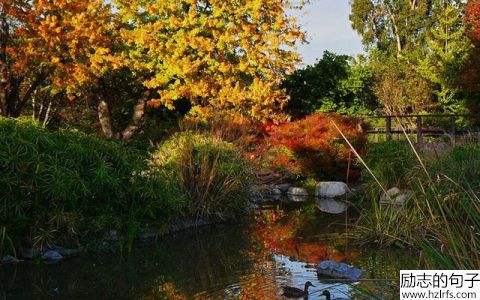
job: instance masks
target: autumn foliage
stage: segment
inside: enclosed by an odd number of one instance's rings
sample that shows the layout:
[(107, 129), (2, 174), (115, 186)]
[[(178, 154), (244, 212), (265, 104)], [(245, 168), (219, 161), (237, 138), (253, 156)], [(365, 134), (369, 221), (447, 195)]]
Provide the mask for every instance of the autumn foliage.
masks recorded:
[(2, 19), (0, 26), (0, 80), (0, 115), (9, 116), (18, 116), (37, 90), (47, 90), (52, 95), (63, 93), (72, 99), (83, 85), (90, 83), (114, 64), (115, 60), (111, 48), (115, 45), (110, 34), (112, 27), (110, 8), (100, 0), (67, 1), (67, 0), (40, 1), (0, 0), (0, 15)]
[(480, 46), (480, 0), (470, 0), (467, 7), (466, 14), (466, 22), (468, 27), (469, 27), (467, 32), (474, 43), (478, 46)]
[(108, 98), (109, 93), (97, 93), (93, 98), (103, 105), (98, 109), (103, 131), (107, 137), (119, 136), (130, 137), (139, 127), (146, 110), (146, 103), (155, 108), (161, 106), (173, 110), (177, 100), (188, 101), (191, 107), (189, 115), (204, 121), (220, 111), (225, 115), (250, 118), (259, 121), (274, 120), (285, 121), (287, 116), (281, 112), (289, 97), (281, 87), (282, 80), (293, 71), (300, 58), (296, 50), (297, 43), (304, 41), (304, 35), (295, 19), (286, 12), (295, 6), (289, 1), (277, 0), (234, 1), (215, 0), (211, 1), (188, 0), (174, 1), (138, 0), (125, 1), (83, 0), (74, 1), (66, 0), (0, 0), (0, 115), (17, 117), (32, 102), (37, 91), (46, 92), (51, 96), (59, 95), (72, 101), (95, 89), (100, 90), (112, 72), (125, 69), (125, 74), (134, 74), (132, 80), (141, 84), (142, 92), (135, 107), (127, 133), (118, 135), (111, 132), (110, 105), (118, 100)]
[[(343, 133), (357, 149), (358, 151), (362, 152), (366, 142), (360, 126), (360, 120), (356, 118), (337, 115), (326, 115), (318, 113), (300, 120), (276, 126), (270, 128), (269, 136), (266, 140), (268, 150), (266, 150), (270, 166), (275, 169), (286, 170), (292, 174), (303, 177), (313, 176), (322, 179), (334, 179), (345, 180), (345, 176), (349, 163), (354, 163), (354, 157), (349, 147), (334, 126), (334, 122)], [(354, 176), (358, 175), (358, 171), (355, 170), (349, 174)]]
[(285, 11), (291, 7), (290, 1), (276, 0), (232, 1), (215, 0), (211, 1), (185, 0), (164, 1), (116, 1), (119, 8), (119, 15), (124, 22), (121, 36), (127, 47), (125, 58), (130, 67), (141, 72), (145, 87), (157, 93), (148, 102), (153, 107), (164, 106), (173, 110), (175, 101), (188, 98), (192, 105), (190, 115), (204, 119), (221, 111), (226, 114), (237, 116), (248, 116), (254, 119), (263, 120), (278, 117), (283, 118), (280, 111), (288, 99), (280, 85), (286, 74), (292, 72), (300, 57), (295, 51), (297, 41), (304, 38), (294, 18), (288, 17)]
[(480, 0), (469, 0), (466, 11), (465, 22), (467, 26), (467, 34), (470, 38), (474, 46), (469, 60), (462, 71), (460, 78), (460, 82), (466, 92), (471, 94), (472, 101), (469, 102), (469, 106), (473, 112), (478, 112), (478, 96), (480, 93)]

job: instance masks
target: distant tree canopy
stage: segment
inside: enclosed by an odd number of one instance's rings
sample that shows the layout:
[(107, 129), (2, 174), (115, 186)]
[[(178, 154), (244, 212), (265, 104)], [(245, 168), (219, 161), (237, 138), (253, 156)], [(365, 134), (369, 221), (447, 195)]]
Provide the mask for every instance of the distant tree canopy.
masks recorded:
[(464, 91), (459, 81), (460, 75), (464, 67), (472, 58), (472, 45), (467, 35), (464, 19), (466, 6), (462, 0), (353, 0), (350, 18), (354, 29), (362, 36), (364, 44), (370, 52), (370, 59), (376, 66), (376, 94), (386, 110), (393, 111), (398, 113), (407, 112), (437, 111), (442, 112), (466, 112), (465, 97)]
[(291, 98), (287, 106), (287, 111), (296, 118), (300, 118), (315, 112), (336, 112), (344, 114), (369, 114), (377, 108), (377, 102), (372, 90), (373, 84), (373, 71), (364, 59), (355, 59), (346, 55), (339, 55), (326, 51), (321, 59), (317, 61), (314, 65), (310, 65), (303, 69), (298, 70), (287, 79), (283, 84)]

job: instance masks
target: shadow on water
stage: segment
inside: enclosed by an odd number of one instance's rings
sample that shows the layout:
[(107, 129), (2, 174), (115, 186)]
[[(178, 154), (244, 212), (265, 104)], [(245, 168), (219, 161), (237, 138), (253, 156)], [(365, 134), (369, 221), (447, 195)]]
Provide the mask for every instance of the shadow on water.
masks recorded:
[[(318, 203), (308, 201), (304, 203), (287, 203), (268, 206), (256, 213), (250, 226), (231, 225), (204, 227), (170, 236), (158, 241), (138, 246), (129, 256), (111, 255), (87, 255), (52, 265), (40, 265), (27, 263), (0, 267), (0, 298), (25, 299), (59, 298), (66, 299), (283, 299), (282, 287), (286, 285), (301, 287), (308, 279), (317, 286), (311, 289), (310, 299), (325, 299), (320, 296), (322, 289), (328, 288), (334, 297), (363, 299), (352, 285), (318, 278), (315, 265), (322, 260), (327, 259), (355, 264), (366, 271), (365, 278), (381, 280), (360, 283), (357, 287), (373, 289), (390, 299), (395, 291), (390, 282), (382, 280), (398, 278), (398, 269), (415, 268), (411, 255), (404, 250), (385, 250), (363, 249), (350, 246), (343, 234), (346, 229), (347, 212), (333, 215), (322, 212)], [(329, 203), (333, 208), (338, 209), (338, 205)]]

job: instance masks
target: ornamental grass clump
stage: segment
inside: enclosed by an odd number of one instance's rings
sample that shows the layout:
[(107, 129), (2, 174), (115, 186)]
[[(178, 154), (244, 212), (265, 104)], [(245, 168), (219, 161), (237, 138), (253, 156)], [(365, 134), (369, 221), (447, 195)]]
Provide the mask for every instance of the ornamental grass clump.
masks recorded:
[(51, 132), (29, 121), (0, 118), (0, 225), (3, 249), (11, 244), (18, 245), (23, 243), (40, 248), (47, 248), (55, 244), (72, 243), (76, 245), (102, 237), (106, 230), (116, 230), (120, 236), (129, 235), (130, 241), (138, 233), (141, 227), (150, 224), (161, 228), (181, 209), (181, 198), (175, 190), (158, 176), (141, 176), (142, 170), (146, 169), (145, 159), (142, 155), (115, 142), (98, 139), (76, 131), (65, 131)]
[(198, 134), (190, 132), (183, 132), (175, 134), (159, 146), (149, 161), (151, 171), (171, 180), (176, 183), (178, 187), (187, 198), (184, 211), (186, 216), (201, 219), (218, 219), (225, 220), (235, 218), (246, 209), (249, 202), (249, 189), (252, 172), (249, 164), (244, 158), (242, 153), (235, 145), (208, 134)]

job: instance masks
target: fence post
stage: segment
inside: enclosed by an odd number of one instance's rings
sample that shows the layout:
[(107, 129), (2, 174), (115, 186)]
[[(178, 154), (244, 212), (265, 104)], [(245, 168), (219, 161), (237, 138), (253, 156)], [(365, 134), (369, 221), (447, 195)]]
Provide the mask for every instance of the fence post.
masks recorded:
[(423, 133), (422, 122), (422, 118), (421, 116), (417, 116), (417, 146), (420, 147), (423, 145)]
[(455, 146), (456, 144), (456, 116), (454, 115), (453, 114), (450, 118), (450, 137), (452, 146)]
[(392, 138), (392, 131), (391, 116), (386, 116), (386, 131), (387, 139), (389, 142)]

